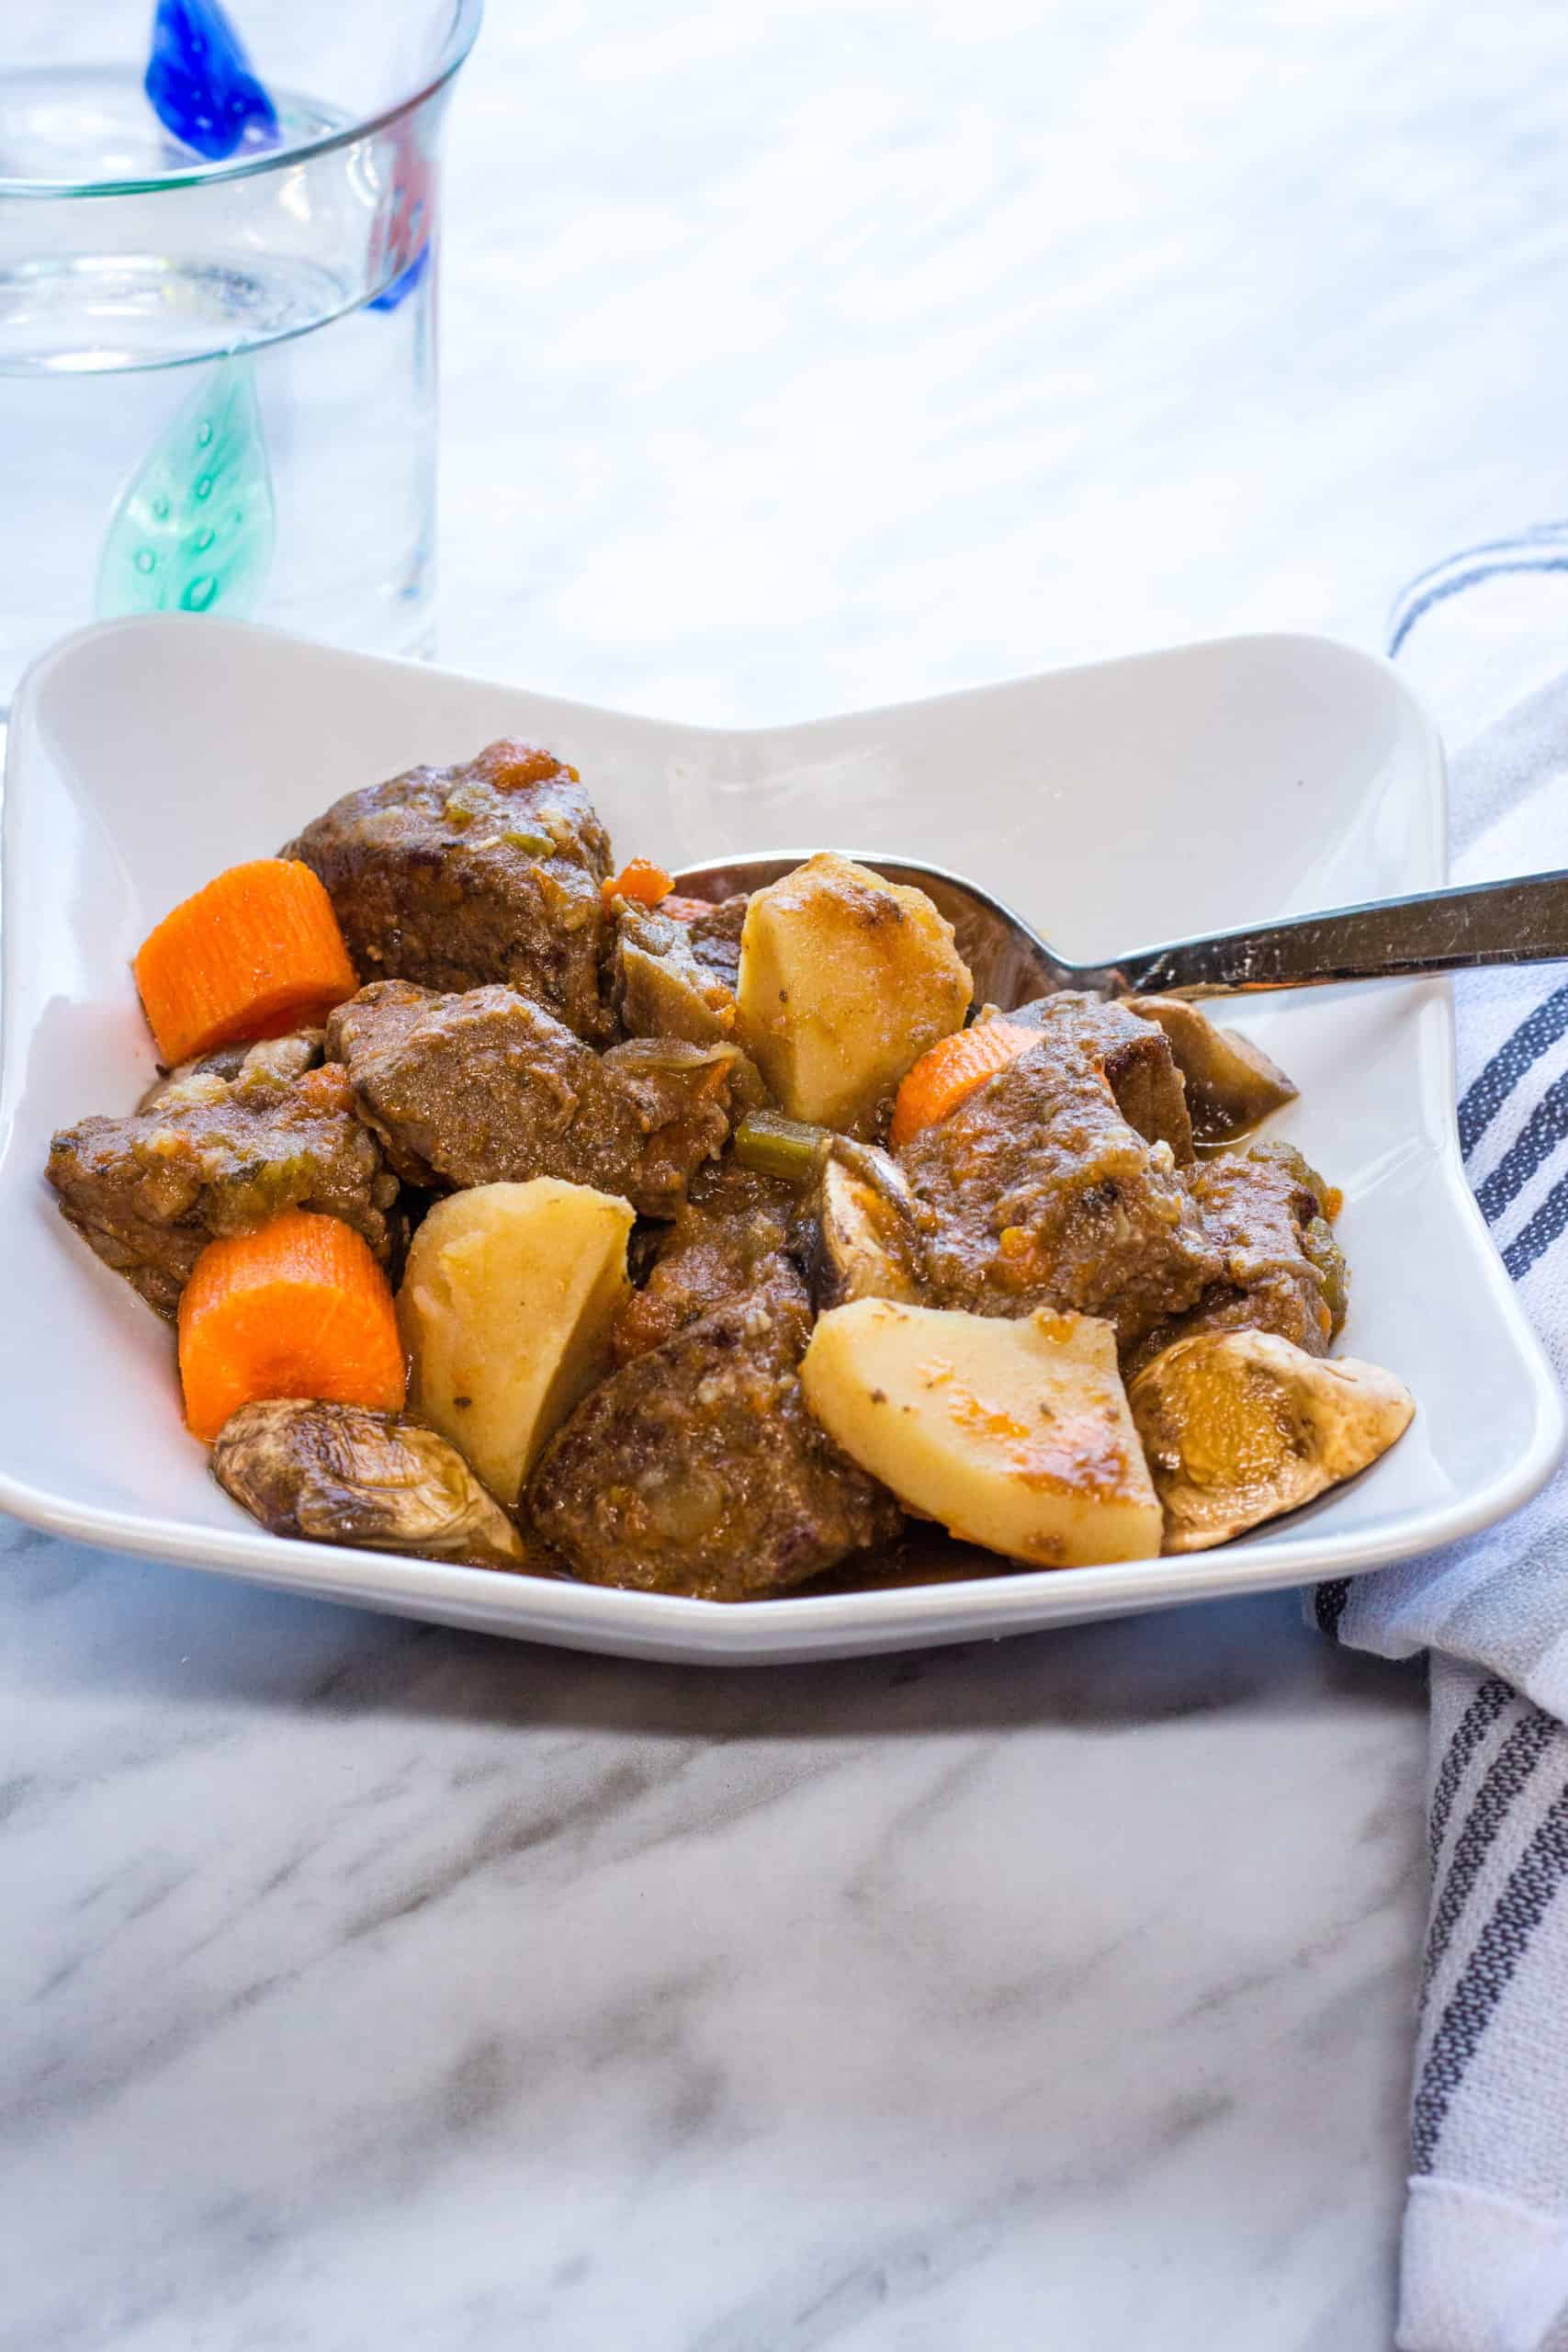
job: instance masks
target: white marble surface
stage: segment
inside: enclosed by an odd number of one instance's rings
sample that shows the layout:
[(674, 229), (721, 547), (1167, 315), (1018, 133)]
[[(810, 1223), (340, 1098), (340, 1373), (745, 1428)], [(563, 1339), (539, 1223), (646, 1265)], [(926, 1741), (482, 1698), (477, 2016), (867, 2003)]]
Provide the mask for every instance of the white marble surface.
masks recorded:
[(268, 2346), (758, 2352), (1046, 2345), (1188, 2352), (1366, 2352), (1386, 2342), (1418, 1886), (1420, 1693), (1414, 1680), (1301, 1636), (1284, 1600), (1238, 1604), (927, 1657), (727, 1677), (565, 1657), (354, 1614), (24, 1537), (6, 1557), (7, 1748), (0, 2201), (10, 2245), (0, 2338), (7, 2352)]
[[(1422, 1908), (1420, 1678), (1333, 1654), (1276, 1600), (964, 1651), (726, 1679), (509, 1648), (72, 1549), (13, 1531), (0, 1563), (0, 1959), (8, 2029), (0, 2050), (3, 2352), (969, 2352), (1039, 2345), (1086, 2352), (1378, 2352), (1390, 2344), (1411, 1994)], [(457, 107), (447, 198), (445, 656), (547, 689), (713, 719), (796, 716), (1235, 626), (1323, 626), (1371, 642), (1392, 589), (1429, 557), (1562, 506), (1560, 17), (1546, 6), (1453, 13), (1427, 0), (1274, 0), (1274, 5), (664, 7), (499, 0)]]

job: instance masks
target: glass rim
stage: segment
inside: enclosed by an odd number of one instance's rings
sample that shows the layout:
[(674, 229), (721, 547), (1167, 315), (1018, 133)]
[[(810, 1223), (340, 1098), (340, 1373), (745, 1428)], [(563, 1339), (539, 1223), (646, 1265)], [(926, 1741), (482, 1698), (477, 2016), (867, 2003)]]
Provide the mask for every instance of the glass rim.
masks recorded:
[(0, 198), (64, 200), (149, 195), (208, 187), (215, 184), (258, 176), (297, 165), (379, 132), (424, 104), (452, 80), (469, 54), (480, 27), (485, 0), (457, 0), (452, 28), (434, 70), (408, 95), (352, 122), (286, 148), (256, 151), (174, 172), (76, 182), (0, 177)]

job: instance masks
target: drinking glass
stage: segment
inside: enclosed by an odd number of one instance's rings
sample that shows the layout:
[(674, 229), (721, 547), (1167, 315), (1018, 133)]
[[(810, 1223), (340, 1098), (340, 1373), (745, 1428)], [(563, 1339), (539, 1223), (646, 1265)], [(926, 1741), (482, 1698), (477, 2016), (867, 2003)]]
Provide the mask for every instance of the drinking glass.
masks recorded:
[(228, 16), (210, 0), (41, 0), (8, 10), (0, 43), (0, 712), (24, 666), (62, 632), (96, 617), (168, 609), (258, 618), (343, 644), (386, 651), (429, 651), (433, 635), (438, 151), (447, 95), (478, 30), (483, 0), (227, 0)]

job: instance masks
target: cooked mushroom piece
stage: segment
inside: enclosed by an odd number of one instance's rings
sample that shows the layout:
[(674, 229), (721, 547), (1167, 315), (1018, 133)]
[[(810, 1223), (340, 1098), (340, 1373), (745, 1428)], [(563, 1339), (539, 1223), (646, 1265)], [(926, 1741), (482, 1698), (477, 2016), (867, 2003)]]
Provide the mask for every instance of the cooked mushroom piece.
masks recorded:
[(274, 1400), (245, 1405), (225, 1425), (212, 1451), (211, 1468), (220, 1485), (271, 1533), (513, 1570), (536, 1566), (513, 1526), (446, 1440), (407, 1418), (352, 1406), (312, 1400)]
[(612, 967), (613, 991), (623, 1026), (630, 1037), (676, 1038), (704, 1045), (732, 1037), (736, 1023), (733, 988), (696, 959), (684, 925), (654, 911), (626, 907), (618, 916), (616, 945)]
[(1128, 1397), (1165, 1516), (1164, 1553), (1204, 1550), (1305, 1503), (1371, 1464), (1401, 1437), (1414, 1415), (1414, 1400), (1401, 1381), (1374, 1364), (1355, 1359), (1320, 1359), (1270, 1332), (1250, 1329), (1201, 1334), (1169, 1346), (1136, 1376)]
[(885, 1152), (864, 1146), (829, 1153), (799, 1225), (796, 1239), (815, 1306), (820, 1313), (859, 1298), (877, 1297), (916, 1303), (924, 1295), (913, 1195), (897, 1166)]
[(1195, 1005), (1176, 997), (1135, 996), (1126, 1000), (1128, 1008), (1162, 1029), (1185, 1081), (1193, 1136), (1198, 1143), (1224, 1143), (1247, 1134), (1272, 1112), (1297, 1097), (1298, 1089), (1269, 1057), (1238, 1032), (1215, 1026)]

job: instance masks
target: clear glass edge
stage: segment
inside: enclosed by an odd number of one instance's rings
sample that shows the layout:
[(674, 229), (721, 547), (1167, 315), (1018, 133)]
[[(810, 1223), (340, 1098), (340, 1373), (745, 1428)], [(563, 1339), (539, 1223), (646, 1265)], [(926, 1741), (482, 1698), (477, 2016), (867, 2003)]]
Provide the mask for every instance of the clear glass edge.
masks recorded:
[(458, 0), (456, 22), (438, 70), (418, 89), (379, 111), (301, 144), (173, 174), (124, 179), (72, 183), (0, 178), (0, 199), (73, 200), (157, 194), (199, 188), (289, 168), (376, 134), (425, 104), (452, 80), (469, 54), (481, 26), (485, 0)]

